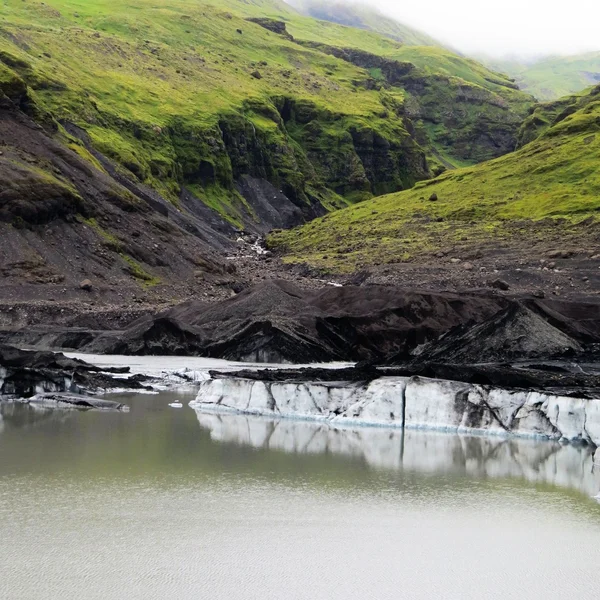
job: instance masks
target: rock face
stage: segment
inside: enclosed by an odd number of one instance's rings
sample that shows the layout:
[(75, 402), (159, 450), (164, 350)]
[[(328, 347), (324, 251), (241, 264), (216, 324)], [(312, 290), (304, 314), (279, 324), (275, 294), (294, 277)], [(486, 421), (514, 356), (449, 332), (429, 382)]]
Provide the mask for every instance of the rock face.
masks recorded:
[[(237, 189), (253, 208), (258, 218), (254, 224), (249, 223), (247, 229), (252, 229), (264, 233), (276, 228), (284, 229), (293, 227), (304, 222), (306, 218), (301, 209), (286, 196), (266, 180), (252, 177), (248, 175), (241, 175), (237, 182)], [(325, 210), (316, 205), (312, 208), (315, 216), (325, 213)]]
[(272, 382), (231, 377), (222, 377), (202, 382), (193, 406), (199, 410), (230, 410), (243, 413), (332, 421), (337, 424), (352, 423), (409, 428), (433, 429), (463, 433), (472, 432), (539, 437), (600, 445), (600, 398), (589, 400), (533, 391), (509, 390), (465, 383), (416, 377), (381, 377), (368, 383), (326, 382)]
[(245, 20), (255, 23), (276, 34), (281, 35), (290, 40), (294, 40), (287, 30), (286, 23), (283, 21), (278, 20), (269, 18), (249, 18)]
[[(356, 124), (309, 101), (288, 97), (277, 97), (264, 104), (247, 103), (247, 109), (257, 111), (274, 126), (267, 130), (258, 129), (253, 123), (238, 115), (223, 116), (214, 135), (220, 142), (214, 151), (219, 153), (219, 160), (230, 163), (230, 169), (224, 174), (201, 178), (203, 185), (214, 183), (231, 186), (231, 177), (253, 208), (254, 194), (245, 195), (244, 176), (269, 183), (302, 211), (304, 221), (326, 213), (321, 199), (331, 197), (330, 189), (342, 196), (367, 198), (373, 195), (406, 189), (430, 175), (424, 152), (409, 132), (410, 127), (401, 114), (390, 116), (385, 132), (366, 123)], [(244, 217), (245, 225), (251, 228), (253, 215), (249, 213)]]

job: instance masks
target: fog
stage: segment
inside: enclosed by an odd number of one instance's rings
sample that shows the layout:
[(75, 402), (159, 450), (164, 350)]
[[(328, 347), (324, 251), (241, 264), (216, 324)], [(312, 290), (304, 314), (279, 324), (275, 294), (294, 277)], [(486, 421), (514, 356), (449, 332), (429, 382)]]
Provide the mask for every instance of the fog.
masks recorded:
[(421, 2), (400, 2), (396, 0), (369, 0), (366, 4), (394, 17), (401, 22), (414, 27), (463, 52), (474, 54), (485, 54), (495, 57), (517, 56), (522, 57), (534, 57), (551, 54), (572, 54), (600, 49), (600, 0), (571, 0), (567, 2), (555, 0), (503, 0), (497, 3), (486, 0), (428, 0)]

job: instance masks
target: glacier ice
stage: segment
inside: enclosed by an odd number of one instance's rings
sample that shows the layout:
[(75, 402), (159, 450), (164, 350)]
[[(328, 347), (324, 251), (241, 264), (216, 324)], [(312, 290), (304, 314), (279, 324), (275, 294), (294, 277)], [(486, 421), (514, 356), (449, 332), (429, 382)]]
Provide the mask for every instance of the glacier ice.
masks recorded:
[(457, 432), (470, 432), (547, 438), (568, 441), (580, 441), (600, 446), (600, 399), (575, 398), (537, 391), (507, 390), (488, 386), (419, 377), (381, 377), (368, 383), (342, 382), (271, 382), (231, 376), (208, 379), (201, 382), (197, 397), (191, 406), (200, 410), (226, 410), (243, 413), (290, 417), (339, 423), (388, 426), (411, 429), (432, 429)]

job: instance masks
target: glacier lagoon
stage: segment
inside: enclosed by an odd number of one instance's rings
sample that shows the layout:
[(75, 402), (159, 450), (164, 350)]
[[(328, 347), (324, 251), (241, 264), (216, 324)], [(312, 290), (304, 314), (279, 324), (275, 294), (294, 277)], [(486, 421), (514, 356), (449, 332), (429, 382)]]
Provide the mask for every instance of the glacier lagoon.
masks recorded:
[(466, 435), (382, 427), (359, 427), (234, 414), (211, 414), (188, 407), (196, 391), (109, 396), (130, 406), (129, 413), (57, 410), (8, 403), (0, 406), (0, 598), (43, 598), (293, 598), (560, 598), (574, 593), (580, 598), (595, 598), (600, 557), (600, 504), (592, 497), (600, 493), (600, 470), (589, 447), (541, 440)]

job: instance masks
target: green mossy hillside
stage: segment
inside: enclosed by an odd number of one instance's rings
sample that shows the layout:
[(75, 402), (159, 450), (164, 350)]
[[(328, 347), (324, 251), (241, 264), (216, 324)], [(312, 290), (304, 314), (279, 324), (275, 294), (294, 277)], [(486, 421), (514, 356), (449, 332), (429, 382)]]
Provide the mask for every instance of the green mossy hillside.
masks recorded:
[[(534, 140), (552, 128), (555, 133), (563, 130), (556, 126), (568, 117), (592, 104), (600, 102), (600, 85), (591, 89), (550, 102), (539, 104), (532, 108), (531, 113), (521, 126), (518, 137), (520, 147)], [(592, 114), (596, 111), (593, 105), (590, 110), (582, 112), (581, 116)], [(584, 129), (588, 126), (583, 118), (581, 122)], [(570, 127), (574, 127), (581, 120), (576, 120)]]
[[(431, 174), (426, 155), (437, 170), (479, 160), (509, 150), (529, 100), (480, 66), (458, 59), (450, 74), (434, 61), (411, 82), (394, 84), (381, 80), (378, 73), (299, 42), (319, 40), (332, 46), (354, 47), (397, 61), (404, 51), (404, 45), (378, 34), (311, 19), (274, 0), (170, 0), (161, 4), (143, 0), (3, 0), (0, 16), (0, 64), (27, 87), (27, 97), (56, 123), (84, 129), (94, 149), (115, 160), (129, 175), (149, 185), (177, 204), (182, 186), (189, 187), (199, 198), (238, 225), (243, 214), (252, 219), (251, 211), (241, 202), (235, 183), (241, 173), (267, 179), (311, 215), (314, 202), (330, 208), (383, 193), (405, 189)], [(269, 18), (285, 24), (285, 36), (249, 20)], [(448, 101), (457, 107), (448, 112)]]
[(285, 254), (288, 262), (304, 262), (332, 272), (346, 272), (371, 265), (409, 261), (453, 250), (460, 254), (461, 249), (490, 246), (496, 248), (518, 237), (530, 247), (543, 239), (546, 229), (555, 230), (557, 222), (565, 234), (579, 223), (585, 223), (588, 229), (596, 227), (600, 219), (600, 91), (596, 88), (578, 99), (579, 108), (558, 121), (517, 152), (483, 164), (446, 173), (436, 179), (420, 183), (408, 191), (380, 197), (326, 216), (298, 229), (274, 234), (269, 238), (270, 246)]
[[(189, 185), (207, 204), (220, 209), (230, 219), (229, 205), (239, 204), (234, 182), (241, 173), (266, 178), (301, 206), (309, 206), (316, 196), (329, 196), (334, 204), (343, 205), (346, 199), (369, 197), (381, 190), (400, 190), (429, 175), (422, 151), (412, 138), (401, 116), (387, 114), (378, 91), (366, 88), (367, 73), (334, 58), (306, 48), (220, 7), (183, 0), (157, 6), (145, 0), (135, 0), (125, 4), (112, 0), (84, 2), (55, 0), (46, 3), (6, 1), (0, 27), (0, 61), (13, 66), (19, 78), (30, 87), (37, 103), (61, 122), (73, 123), (87, 132), (94, 147), (176, 203), (181, 185)], [(295, 104), (294, 114), (306, 113), (303, 120), (291, 119), (289, 133), (280, 111), (288, 104)], [(260, 15), (273, 3), (257, 3), (249, 7)], [(353, 132), (361, 132), (359, 147), (353, 147)], [(369, 165), (381, 162), (387, 166), (375, 172)], [(229, 3), (247, 10), (246, 3)], [(367, 148), (370, 137), (375, 145)]]
[(577, 93), (590, 86), (600, 82), (600, 52), (596, 51), (582, 54), (566, 56), (552, 56), (530, 63), (525, 63), (517, 61), (491, 61), (490, 65), (496, 69), (509, 74), (514, 77), (520, 88), (536, 97), (540, 102), (549, 102), (571, 94)]
[(473, 61), (459, 57), (441, 48), (403, 46), (389, 56), (382, 56), (356, 48), (341, 48), (317, 42), (301, 42), (306, 46), (322, 51), (366, 70), (373, 77), (372, 86), (386, 91), (390, 103), (395, 103), (395, 110), (409, 118), (416, 139), (427, 152), (433, 170), (440, 172), (446, 169), (484, 161), (514, 151), (519, 127), (532, 105), (533, 98), (520, 92), (514, 83), (500, 75), (492, 73)]

